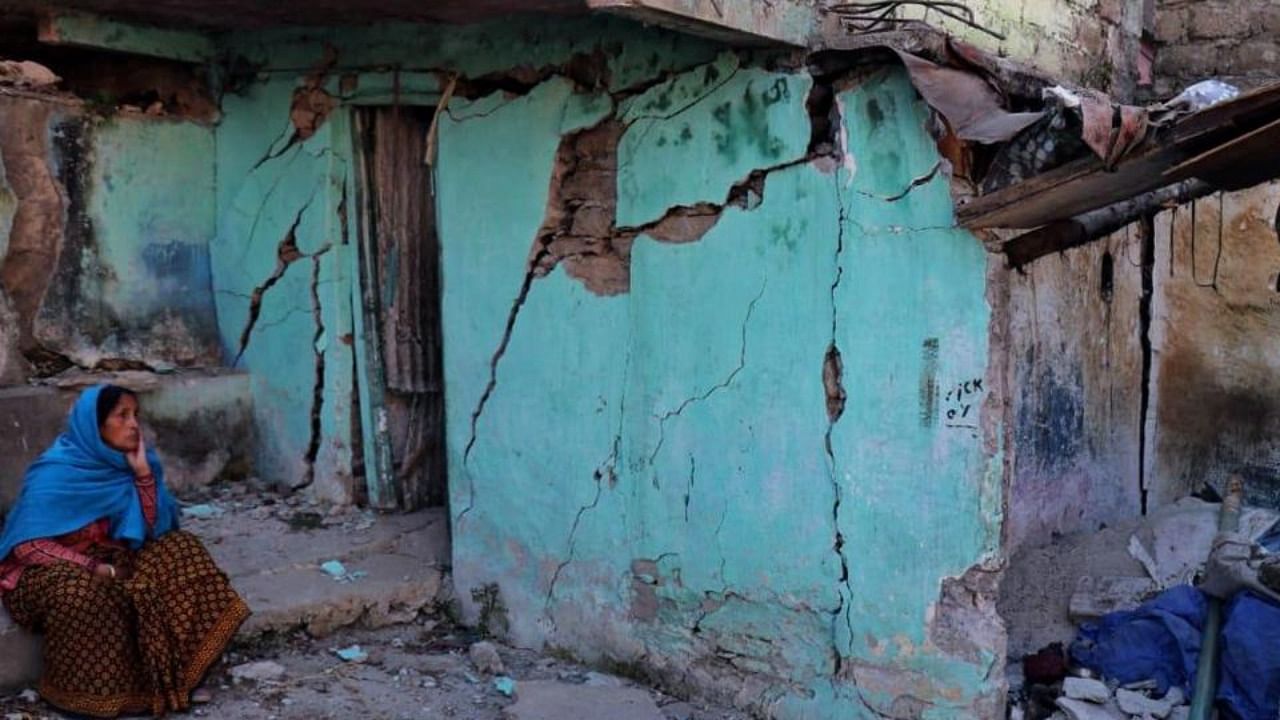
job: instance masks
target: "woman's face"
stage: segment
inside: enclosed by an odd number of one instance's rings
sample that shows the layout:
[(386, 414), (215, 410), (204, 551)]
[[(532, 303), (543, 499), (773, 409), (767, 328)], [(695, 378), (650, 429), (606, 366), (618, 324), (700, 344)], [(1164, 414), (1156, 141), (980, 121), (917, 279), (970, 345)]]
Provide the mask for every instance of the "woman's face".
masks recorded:
[(127, 453), (136, 450), (140, 441), (141, 433), (138, 417), (138, 403), (136, 397), (126, 394), (120, 397), (115, 406), (110, 412), (105, 421), (100, 427), (100, 434), (105, 444), (118, 451)]

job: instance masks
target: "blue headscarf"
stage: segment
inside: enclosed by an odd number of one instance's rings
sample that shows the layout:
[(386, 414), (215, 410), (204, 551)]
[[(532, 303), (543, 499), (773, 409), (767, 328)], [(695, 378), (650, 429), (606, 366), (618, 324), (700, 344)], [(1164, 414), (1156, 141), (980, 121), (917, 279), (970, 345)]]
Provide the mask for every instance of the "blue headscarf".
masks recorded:
[(47, 450), (28, 468), (20, 496), (9, 514), (0, 537), (0, 559), (6, 558), (15, 547), (31, 540), (56, 537), (79, 530), (100, 519), (109, 519), (111, 536), (137, 550), (147, 538), (155, 538), (178, 527), (178, 506), (165, 485), (163, 469), (155, 451), (148, 447), (147, 456), (157, 487), (157, 512), (154, 526), (149, 533), (135, 486), (135, 477), (124, 454), (107, 446), (101, 438), (97, 415), (98, 397), (105, 386), (98, 385), (83, 391), (69, 415), (67, 428)]

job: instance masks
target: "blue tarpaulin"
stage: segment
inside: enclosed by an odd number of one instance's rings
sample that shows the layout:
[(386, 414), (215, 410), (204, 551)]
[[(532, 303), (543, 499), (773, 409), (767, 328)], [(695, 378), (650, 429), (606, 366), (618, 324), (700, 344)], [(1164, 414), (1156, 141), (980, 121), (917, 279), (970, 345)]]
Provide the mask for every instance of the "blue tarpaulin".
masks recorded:
[[(1083, 625), (1070, 653), (1075, 661), (1120, 685), (1155, 679), (1162, 694), (1175, 685), (1190, 697), (1202, 640), (1203, 625), (1208, 605), (1206, 596), (1194, 587), (1184, 585), (1168, 590), (1137, 609), (1109, 614), (1096, 622)], [(1224, 608), (1217, 706), (1230, 720), (1275, 720), (1280, 714), (1280, 607), (1247, 592), (1237, 595)]]

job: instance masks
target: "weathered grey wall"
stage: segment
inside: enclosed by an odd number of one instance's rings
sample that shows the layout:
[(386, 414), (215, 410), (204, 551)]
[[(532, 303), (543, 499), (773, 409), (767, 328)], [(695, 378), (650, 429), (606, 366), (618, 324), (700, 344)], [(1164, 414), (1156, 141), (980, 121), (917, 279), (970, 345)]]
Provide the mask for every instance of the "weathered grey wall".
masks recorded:
[(1280, 506), (1280, 246), (1277, 230), (1280, 183), (1274, 182), (1240, 192), (1215, 195), (1162, 213), (1155, 222), (1155, 284), (1152, 336), (1154, 350), (1152, 404), (1153, 441), (1148, 443), (1148, 481), (1153, 506), (1172, 502), (1206, 481), (1218, 484), (1229, 473), (1241, 471), (1254, 498), (1274, 507)]
[(1096, 242), (1038, 260), (1010, 277), (1010, 329), (1008, 337), (1010, 404), (1009, 418), (1011, 473), (1006, 533), (1010, 546), (1048, 542), (1054, 533), (1097, 528), (1100, 524), (1141, 514), (1140, 442), (1142, 367), (1140, 315), (1142, 238), (1135, 226)]
[[(166, 483), (178, 495), (221, 479), (241, 479), (248, 473), (254, 447), (250, 418), (253, 404), (248, 377), (243, 374), (195, 373), (160, 376), (145, 373), (121, 373), (110, 380), (139, 392), (144, 426), (164, 466)], [(86, 376), (64, 387), (32, 386), (0, 388), (0, 513), (4, 512), (18, 493), (27, 467), (66, 427), (66, 416), (82, 388), (101, 378)]]
[(1156, 40), (1159, 44), (1155, 62), (1155, 92), (1161, 96), (1172, 95), (1194, 82), (1215, 76), (1246, 88), (1256, 87), (1280, 77), (1280, 3), (1275, 0), (1159, 0), (1156, 15)]
[(199, 124), (138, 115), (98, 116), (74, 100), (0, 96), (0, 385), (16, 383), (34, 374), (48, 374), (72, 366), (95, 368), (196, 366), (213, 364), (219, 357), (207, 245), (213, 234), (213, 136), (210, 128)]

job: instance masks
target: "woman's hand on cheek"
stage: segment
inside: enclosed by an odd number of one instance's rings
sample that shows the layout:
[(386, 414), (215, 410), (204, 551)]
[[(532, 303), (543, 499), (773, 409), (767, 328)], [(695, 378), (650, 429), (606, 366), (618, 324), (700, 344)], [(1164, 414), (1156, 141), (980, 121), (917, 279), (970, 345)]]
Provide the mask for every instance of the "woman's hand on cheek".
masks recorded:
[(140, 478), (151, 475), (151, 470), (146, 453), (146, 443), (145, 438), (140, 432), (137, 447), (132, 451), (126, 454), (126, 458), (136, 477)]

